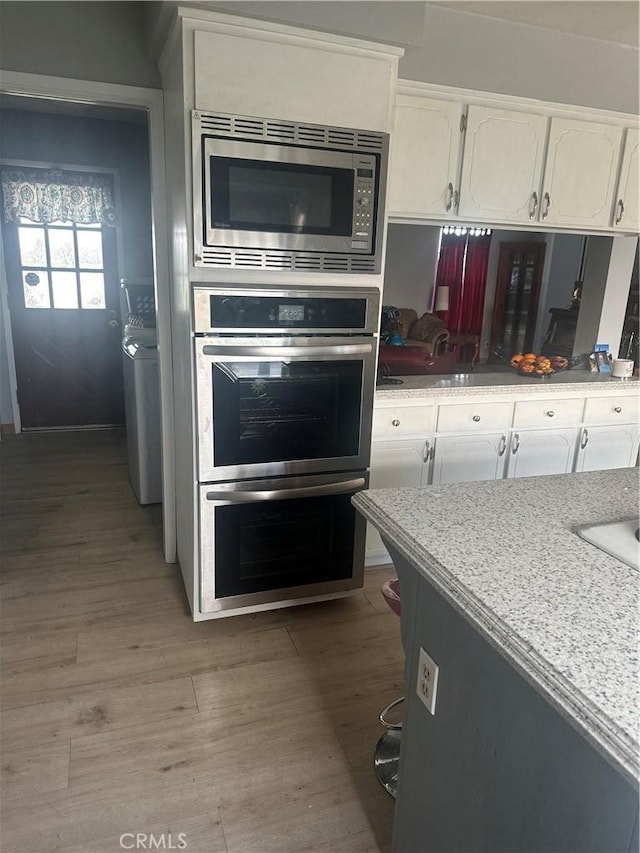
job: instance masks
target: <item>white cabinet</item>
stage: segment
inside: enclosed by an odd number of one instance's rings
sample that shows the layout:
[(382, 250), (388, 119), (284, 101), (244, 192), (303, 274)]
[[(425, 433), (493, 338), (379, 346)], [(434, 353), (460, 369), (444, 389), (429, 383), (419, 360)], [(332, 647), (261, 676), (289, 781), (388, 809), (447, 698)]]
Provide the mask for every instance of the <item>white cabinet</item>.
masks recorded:
[(637, 424), (620, 424), (622, 425), (585, 427), (581, 430), (579, 446), (576, 462), (576, 471), (587, 471), (629, 467), (634, 466), (637, 462), (640, 432)]
[(458, 192), (457, 181), (461, 140), (461, 123), (464, 107), (462, 103), (401, 94), (396, 99), (395, 120), (391, 147), (388, 208), (390, 215), (412, 217), (436, 215), (443, 219), (455, 214), (454, 195)]
[(574, 428), (557, 430), (534, 430), (526, 432), (514, 432), (511, 436), (507, 465), (507, 477), (512, 478), (553, 474), (570, 473), (573, 469), (578, 429)]
[(636, 128), (628, 128), (626, 131), (622, 161), (616, 196), (612, 223), (614, 228), (624, 231), (640, 229), (640, 202), (639, 198), (640, 178), (640, 131)]
[(618, 126), (564, 118), (552, 118), (550, 127), (539, 217), (547, 225), (583, 226), (589, 228), (605, 228), (609, 226), (620, 152), (622, 129)]
[(460, 188), (459, 215), (471, 219), (478, 218), (507, 222), (527, 222), (536, 218), (542, 173), (548, 118), (543, 115), (471, 105), (468, 110), (466, 134)]
[[(433, 440), (427, 438), (403, 439), (372, 442), (369, 489), (405, 487), (425, 485), (428, 480), (428, 463)], [(371, 524), (367, 524), (366, 545), (366, 560), (368, 564), (387, 562), (389, 558), (378, 532)]]
[(507, 443), (507, 433), (490, 434), (466, 435), (437, 437), (435, 443), (435, 452), (433, 466), (433, 484), (441, 484), (482, 480), (500, 479), (504, 476), (505, 454)]

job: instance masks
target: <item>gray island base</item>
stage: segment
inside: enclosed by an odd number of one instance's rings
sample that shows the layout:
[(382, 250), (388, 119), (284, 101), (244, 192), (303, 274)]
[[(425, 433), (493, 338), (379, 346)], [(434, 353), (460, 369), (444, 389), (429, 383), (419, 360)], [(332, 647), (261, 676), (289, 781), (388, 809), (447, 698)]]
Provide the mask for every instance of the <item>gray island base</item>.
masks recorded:
[[(505, 853), (638, 851), (639, 752), (638, 612), (640, 573), (581, 539), (575, 531), (584, 526), (638, 518), (638, 469), (628, 469), (403, 489), (384, 489), (360, 493), (352, 502), (381, 533), (399, 575), (402, 606), (401, 628), (406, 657), (404, 724), (393, 842), (395, 853)], [(417, 696), (420, 650), (424, 649), (439, 669), (434, 716)]]

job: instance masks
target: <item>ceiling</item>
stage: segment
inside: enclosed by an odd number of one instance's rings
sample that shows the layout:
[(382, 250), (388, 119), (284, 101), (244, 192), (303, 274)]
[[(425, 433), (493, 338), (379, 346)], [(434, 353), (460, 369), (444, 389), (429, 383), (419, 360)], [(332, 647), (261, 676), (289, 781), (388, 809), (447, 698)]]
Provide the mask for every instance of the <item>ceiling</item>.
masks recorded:
[(444, 7), (453, 10), (554, 30), (559, 32), (589, 37), (635, 47), (639, 47), (639, 17), (640, 3), (636, 0), (500, 0), (493, 2), (486, 0), (435, 0), (425, 5)]

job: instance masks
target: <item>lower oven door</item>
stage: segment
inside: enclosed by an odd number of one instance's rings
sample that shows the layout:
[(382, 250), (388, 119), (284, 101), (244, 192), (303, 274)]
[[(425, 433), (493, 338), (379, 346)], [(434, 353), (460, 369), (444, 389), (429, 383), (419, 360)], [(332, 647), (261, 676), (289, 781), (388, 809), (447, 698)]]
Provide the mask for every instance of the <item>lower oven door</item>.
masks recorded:
[(261, 340), (242, 338), (225, 339), (206, 336), (195, 340), (198, 424), (198, 460), (199, 482), (205, 482), (364, 469), (369, 465), (375, 370), (376, 340), (372, 337), (365, 338), (331, 337)]
[(203, 613), (313, 597), (360, 588), (363, 582), (365, 521), (351, 504), (351, 496), (368, 486), (368, 472), (356, 472), (349, 475), (320, 475), (293, 478), (204, 485), (200, 486), (200, 541), (201, 609)]

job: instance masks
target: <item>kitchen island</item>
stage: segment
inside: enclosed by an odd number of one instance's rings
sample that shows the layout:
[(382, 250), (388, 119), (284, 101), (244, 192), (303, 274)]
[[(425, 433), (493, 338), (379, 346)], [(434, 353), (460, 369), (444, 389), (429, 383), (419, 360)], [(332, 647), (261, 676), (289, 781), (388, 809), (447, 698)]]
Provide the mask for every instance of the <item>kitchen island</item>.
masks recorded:
[[(575, 532), (580, 527), (638, 517), (638, 470), (623, 469), (404, 489), (383, 489), (359, 494), (352, 501), (381, 534), (397, 568), (401, 586), (403, 640), (406, 656), (406, 700), (394, 838), (394, 851), (575, 851), (638, 850), (639, 706), (638, 685), (638, 611), (640, 579), (638, 572), (581, 539)], [(439, 667), (435, 711), (433, 717), (415, 694), (422, 647)]]

